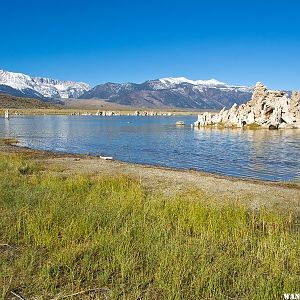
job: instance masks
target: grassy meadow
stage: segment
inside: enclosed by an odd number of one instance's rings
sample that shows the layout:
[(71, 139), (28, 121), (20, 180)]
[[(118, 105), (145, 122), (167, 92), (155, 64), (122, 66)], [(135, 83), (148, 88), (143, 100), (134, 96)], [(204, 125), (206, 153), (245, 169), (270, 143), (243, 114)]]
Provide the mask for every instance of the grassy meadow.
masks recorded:
[(59, 299), (70, 294), (95, 288), (109, 289), (110, 299), (281, 299), (284, 292), (300, 292), (300, 244), (299, 217), (291, 212), (267, 211), (249, 211), (232, 199), (222, 205), (199, 191), (191, 191), (168, 198), (158, 193), (147, 193), (140, 181), (126, 177), (113, 177), (73, 175), (66, 176), (53, 172), (47, 172), (44, 167), (20, 156), (2, 154), (0, 161), (0, 298), (9, 298), (12, 290), (27, 299)]

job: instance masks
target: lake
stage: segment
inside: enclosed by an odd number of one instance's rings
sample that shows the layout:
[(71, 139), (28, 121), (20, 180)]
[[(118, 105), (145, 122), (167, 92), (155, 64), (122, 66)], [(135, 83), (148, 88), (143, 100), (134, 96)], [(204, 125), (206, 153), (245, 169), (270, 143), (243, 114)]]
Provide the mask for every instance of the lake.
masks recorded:
[[(197, 116), (157, 116), (153, 117), (125, 116), (102, 117), (94, 116), (13, 116), (8, 120), (0, 117), (0, 136), (19, 139), (21, 145), (36, 149), (58, 151), (72, 153), (109, 156), (121, 161), (138, 163), (183, 169), (193, 169), (201, 171), (239, 177), (281, 181), (297, 179), (300, 175), (300, 130), (250, 130), (205, 128), (198, 130), (190, 128), (190, 124), (196, 120)], [(178, 127), (174, 124), (180, 120), (184, 121), (187, 125), (183, 127)]]

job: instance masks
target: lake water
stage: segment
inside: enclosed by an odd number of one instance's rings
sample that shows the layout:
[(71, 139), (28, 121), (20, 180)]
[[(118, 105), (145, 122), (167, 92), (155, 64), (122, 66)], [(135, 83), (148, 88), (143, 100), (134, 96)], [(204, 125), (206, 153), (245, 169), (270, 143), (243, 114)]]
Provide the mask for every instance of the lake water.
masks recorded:
[[(281, 130), (275, 131), (263, 130), (219, 129), (207, 129), (195, 130), (190, 128), (190, 124), (196, 120), (196, 116), (148, 117), (126, 116), (100, 117), (93, 116), (17, 116), (7, 120), (0, 118), (0, 137), (13, 137), (19, 140), (21, 144), (35, 149), (59, 151), (73, 153), (109, 156), (121, 161), (138, 163), (185, 169), (195, 169), (201, 171), (241, 177), (283, 181), (299, 178), (300, 174), (300, 130)], [(182, 119), (188, 126), (182, 127), (176, 127), (175, 122)]]

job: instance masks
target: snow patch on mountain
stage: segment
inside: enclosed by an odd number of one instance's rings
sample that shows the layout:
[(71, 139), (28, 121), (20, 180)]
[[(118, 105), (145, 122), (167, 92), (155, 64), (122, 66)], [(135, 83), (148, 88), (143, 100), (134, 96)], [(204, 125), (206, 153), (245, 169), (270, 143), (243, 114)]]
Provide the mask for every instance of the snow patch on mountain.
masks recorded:
[(215, 79), (203, 80), (191, 80), (184, 77), (166, 77), (168, 78), (163, 78), (159, 79), (159, 81), (162, 85), (160, 87), (166, 86), (164, 87), (169, 88), (175, 87), (182, 84), (190, 84), (194, 86), (199, 90), (203, 88), (212, 88), (238, 90), (242, 91), (246, 91), (248, 92), (252, 90), (252, 88), (247, 86), (237, 86), (229, 85), (223, 82), (219, 81)]
[(65, 81), (51, 79), (47, 78), (35, 77), (31, 77), (25, 74), (11, 72), (0, 70), (0, 85), (5, 85), (13, 88), (17, 90), (22, 91), (32, 90), (40, 94), (46, 98), (79, 98), (83, 93), (87, 91), (91, 88), (88, 84), (79, 82)]
[(191, 80), (184, 77), (177, 77), (175, 78), (170, 77), (166, 78), (163, 78), (159, 79), (159, 81), (165, 84), (172, 84), (176, 85), (184, 83), (186, 83), (194, 85), (200, 85), (216, 87), (223, 86), (227, 87), (227, 85), (226, 84), (215, 79), (205, 80)]

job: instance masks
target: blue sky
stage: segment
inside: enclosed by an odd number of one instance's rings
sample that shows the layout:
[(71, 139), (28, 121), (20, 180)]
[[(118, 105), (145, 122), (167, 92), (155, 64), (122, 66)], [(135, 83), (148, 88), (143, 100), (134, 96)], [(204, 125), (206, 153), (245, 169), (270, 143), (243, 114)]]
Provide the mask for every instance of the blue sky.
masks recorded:
[(88, 82), (93, 85), (105, 82), (142, 82), (149, 79), (184, 76), (191, 79), (205, 79), (214, 78), (228, 83), (252, 85), (257, 81), (262, 81), (271, 88), (286, 89), (300, 89), (300, 1), (293, 0), (277, 1), (261, 0), (241, 1), (189, 1), (160, 1), (156, 0), (148, 1), (94, 1), (90, 0), (80, 1), (39, 1), (1, 0), (0, 69), (22, 72), (30, 75)]

